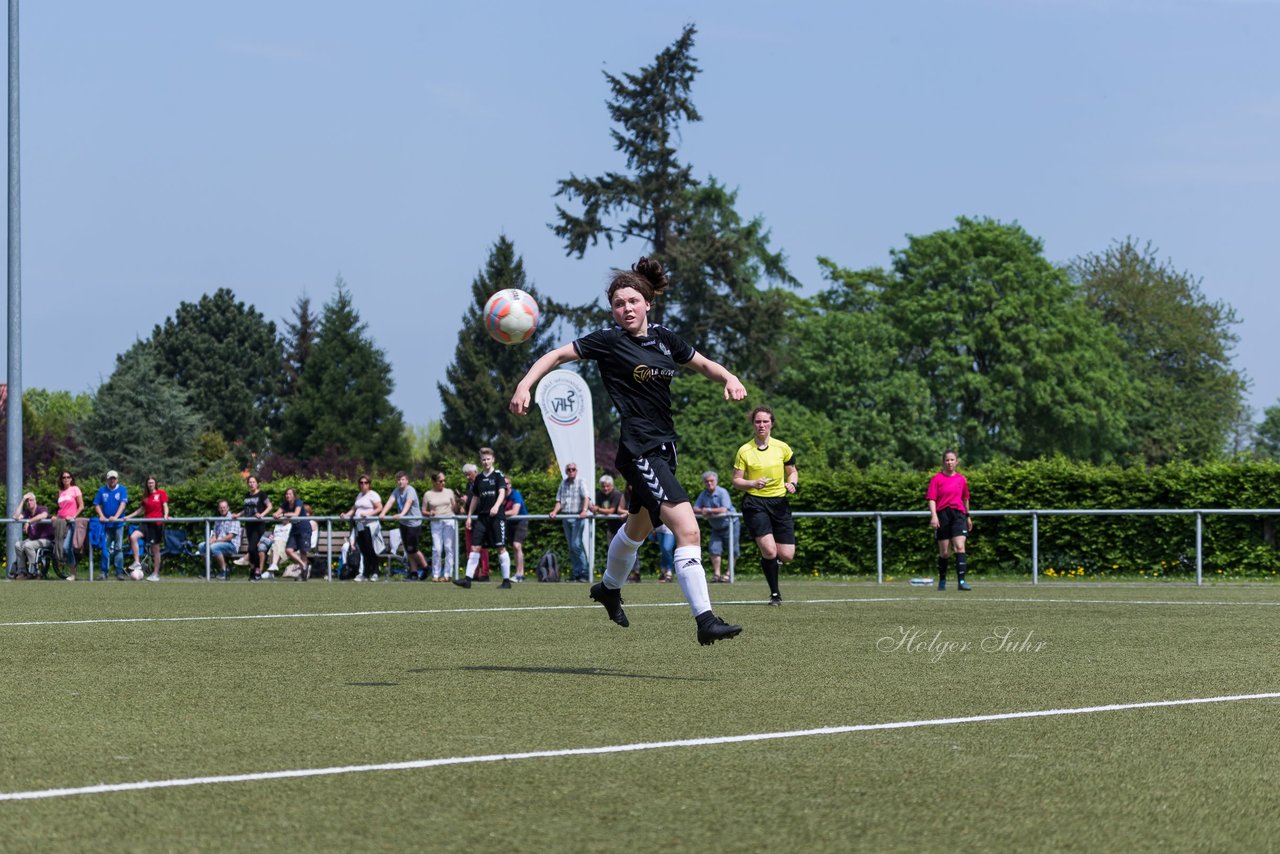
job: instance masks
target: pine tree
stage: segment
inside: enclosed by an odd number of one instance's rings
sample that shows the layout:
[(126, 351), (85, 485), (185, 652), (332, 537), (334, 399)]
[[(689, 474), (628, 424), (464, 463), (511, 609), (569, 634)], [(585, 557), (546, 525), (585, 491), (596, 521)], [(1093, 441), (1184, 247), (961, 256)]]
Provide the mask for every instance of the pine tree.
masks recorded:
[[(705, 354), (767, 385), (778, 372), (769, 357), (770, 344), (784, 324), (786, 301), (777, 293), (759, 286), (762, 279), (794, 287), (798, 283), (787, 270), (784, 255), (768, 250), (769, 234), (759, 216), (745, 223), (735, 210), (736, 194), (712, 178), (703, 183), (693, 177), (692, 168), (679, 160), (676, 148), (682, 125), (702, 120), (690, 97), (693, 80), (700, 71), (691, 55), (696, 29), (688, 24), (677, 41), (659, 54), (652, 65), (620, 77), (605, 72), (612, 96), (608, 103), (615, 149), (625, 156), (627, 173), (610, 172), (595, 178), (570, 177), (559, 182), (556, 195), (582, 204), (582, 213), (575, 214), (558, 205), (554, 232), (564, 240), (567, 252), (580, 258), (602, 239), (610, 246), (632, 239), (648, 244), (644, 252), (661, 260), (668, 272), (672, 285), (654, 307), (650, 319), (669, 326)], [(582, 329), (599, 308), (583, 306), (570, 309), (571, 320)]]
[(542, 306), (537, 290), (527, 281), (522, 259), (516, 255), (513, 243), (503, 235), (493, 245), (483, 270), (477, 274), (471, 285), (473, 300), (463, 316), (453, 363), (447, 368), (446, 381), (438, 386), (443, 404), (441, 431), (441, 456), (473, 461), (478, 447), (493, 446), (501, 468), (522, 471), (541, 471), (554, 461), (546, 429), (536, 414), (518, 418), (509, 412), (508, 404), (519, 380), (539, 356), (550, 347), (551, 336), (545, 312), (532, 338), (521, 345), (507, 346), (493, 340), (486, 332), (482, 320), (483, 308), (490, 295), (499, 289), (516, 288), (526, 291)]
[(311, 351), (303, 364), (295, 395), (286, 402), (278, 453), (301, 460), (305, 471), (309, 462), (333, 469), (336, 461), (361, 463), (375, 470), (393, 469), (407, 463), (408, 450), (402, 413), (389, 400), (394, 384), (386, 355), (369, 338), (342, 278), (337, 278), (334, 297), (324, 305)]
[(196, 472), (195, 443), (205, 426), (202, 418), (189, 403), (187, 392), (173, 379), (160, 372), (161, 361), (151, 342), (139, 342), (118, 357), (115, 371), (94, 395), (92, 412), (78, 433), (83, 446), (78, 466), (81, 471), (101, 474), (110, 469), (119, 470), (123, 481), (134, 483), (149, 475), (155, 475), (164, 485), (180, 482)]
[(318, 321), (312, 309), (310, 297), (304, 293), (298, 298), (292, 311), (293, 320), (285, 320), (284, 349), (285, 378), (284, 397), (289, 398), (296, 394), (303, 370), (310, 357)]

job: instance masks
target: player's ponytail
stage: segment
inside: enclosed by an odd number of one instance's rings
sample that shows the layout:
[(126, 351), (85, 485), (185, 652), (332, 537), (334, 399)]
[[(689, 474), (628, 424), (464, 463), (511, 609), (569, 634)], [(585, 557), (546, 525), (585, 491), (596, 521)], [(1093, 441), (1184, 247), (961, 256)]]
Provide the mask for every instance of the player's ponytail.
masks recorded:
[(628, 287), (634, 288), (650, 303), (670, 285), (670, 281), (659, 260), (645, 256), (640, 258), (629, 270), (616, 270), (610, 282), (607, 292), (610, 303), (616, 290)]

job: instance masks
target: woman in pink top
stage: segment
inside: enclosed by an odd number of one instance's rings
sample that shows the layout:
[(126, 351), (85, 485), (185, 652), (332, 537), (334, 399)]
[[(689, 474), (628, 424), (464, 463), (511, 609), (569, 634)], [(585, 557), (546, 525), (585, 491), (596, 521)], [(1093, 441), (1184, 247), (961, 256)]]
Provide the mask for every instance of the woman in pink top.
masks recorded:
[(966, 559), (965, 546), (967, 534), (971, 528), (969, 513), (969, 492), (966, 478), (957, 471), (958, 459), (955, 451), (948, 449), (943, 453), (942, 470), (932, 477), (928, 485), (926, 496), (931, 515), (930, 525), (935, 529), (939, 550), (938, 565), (938, 590), (945, 590), (948, 559), (954, 552), (959, 590), (966, 591), (971, 589), (966, 580)]
[(59, 491), (57, 497), (57, 521), (55, 521), (55, 543), (61, 543), (61, 555), (54, 556), (70, 568), (66, 580), (75, 580), (75, 571), (77, 563), (74, 546), (75, 520), (84, 510), (84, 501), (82, 491), (75, 483), (74, 478), (70, 472), (64, 470), (59, 477)]

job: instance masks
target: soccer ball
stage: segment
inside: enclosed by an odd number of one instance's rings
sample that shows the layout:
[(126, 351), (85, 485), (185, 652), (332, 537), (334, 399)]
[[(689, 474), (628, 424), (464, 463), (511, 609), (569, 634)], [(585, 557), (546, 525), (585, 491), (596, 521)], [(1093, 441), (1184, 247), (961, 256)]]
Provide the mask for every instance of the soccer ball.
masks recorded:
[(534, 300), (528, 293), (518, 289), (504, 289), (493, 294), (488, 300), (484, 309), (484, 321), (486, 329), (493, 339), (505, 345), (519, 344), (528, 340), (536, 330), (540, 315), (539, 308)]
[(144, 577), (144, 572), (141, 568), (137, 568), (130, 571), (130, 576), (133, 580), (138, 581), (142, 580)]

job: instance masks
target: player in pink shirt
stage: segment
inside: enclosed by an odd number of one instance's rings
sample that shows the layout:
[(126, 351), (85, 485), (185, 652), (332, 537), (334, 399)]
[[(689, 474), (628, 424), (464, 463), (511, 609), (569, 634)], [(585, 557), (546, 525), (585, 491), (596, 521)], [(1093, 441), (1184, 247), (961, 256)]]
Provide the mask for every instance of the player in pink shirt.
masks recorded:
[(958, 589), (966, 591), (971, 589), (966, 580), (966, 559), (965, 546), (967, 534), (971, 528), (969, 513), (969, 492), (966, 478), (957, 471), (958, 459), (955, 451), (948, 449), (943, 454), (941, 471), (933, 476), (928, 485), (926, 496), (931, 515), (930, 524), (935, 530), (939, 549), (938, 566), (938, 590), (945, 590), (948, 559), (953, 552), (955, 557)]

